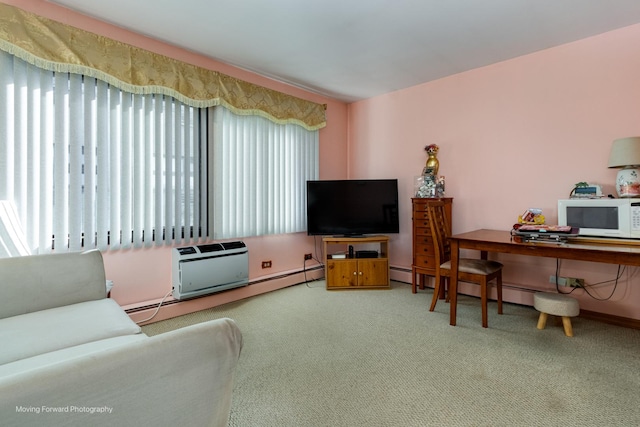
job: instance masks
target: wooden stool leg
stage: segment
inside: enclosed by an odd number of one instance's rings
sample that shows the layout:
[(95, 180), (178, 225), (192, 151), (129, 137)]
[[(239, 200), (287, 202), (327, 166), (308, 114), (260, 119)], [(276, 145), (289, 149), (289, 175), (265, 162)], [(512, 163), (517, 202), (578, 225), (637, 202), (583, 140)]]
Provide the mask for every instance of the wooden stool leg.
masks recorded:
[(563, 326), (564, 326), (565, 335), (569, 337), (573, 337), (572, 325), (571, 322), (570, 317), (562, 317)]
[(547, 317), (547, 313), (541, 312), (539, 318), (537, 325), (537, 329), (544, 329), (546, 325)]

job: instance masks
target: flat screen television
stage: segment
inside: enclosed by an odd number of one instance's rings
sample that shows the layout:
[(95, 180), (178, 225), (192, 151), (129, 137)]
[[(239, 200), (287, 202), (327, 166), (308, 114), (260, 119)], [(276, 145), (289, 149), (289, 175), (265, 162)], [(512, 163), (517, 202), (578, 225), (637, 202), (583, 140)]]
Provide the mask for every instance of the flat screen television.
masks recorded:
[(307, 227), (308, 235), (326, 235), (355, 236), (371, 234), (380, 234), (399, 233), (398, 198), (398, 186), (397, 179), (368, 179), (366, 180), (329, 180), (307, 181)]

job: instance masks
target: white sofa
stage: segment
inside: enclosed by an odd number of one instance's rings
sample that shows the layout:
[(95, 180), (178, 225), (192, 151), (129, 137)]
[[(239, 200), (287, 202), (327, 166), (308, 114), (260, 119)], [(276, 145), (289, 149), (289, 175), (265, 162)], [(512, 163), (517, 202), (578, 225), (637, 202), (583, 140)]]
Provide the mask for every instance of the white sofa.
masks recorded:
[(218, 319), (150, 337), (142, 333), (140, 327), (131, 320), (116, 302), (106, 297), (105, 275), (101, 253), (97, 250), (81, 253), (26, 256), (0, 259), (0, 424), (22, 426), (84, 426), (143, 425), (166, 426), (227, 426), (229, 418), (234, 376), (242, 345), (242, 335), (232, 319)]

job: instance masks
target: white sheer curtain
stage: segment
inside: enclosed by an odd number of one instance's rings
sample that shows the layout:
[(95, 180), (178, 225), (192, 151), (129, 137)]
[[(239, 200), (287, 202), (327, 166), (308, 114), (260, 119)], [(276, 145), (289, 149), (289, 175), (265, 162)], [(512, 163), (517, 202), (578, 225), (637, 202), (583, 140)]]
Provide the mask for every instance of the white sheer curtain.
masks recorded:
[(210, 211), (213, 216), (210, 220), (215, 238), (241, 237), (285, 233), (306, 231), (306, 180), (318, 180), (319, 168), (319, 132), (306, 130), (300, 126), (276, 124), (262, 117), (237, 115), (222, 107), (212, 107), (210, 133), (214, 148), (210, 152), (210, 185), (212, 189), (213, 207)]
[(42, 70), (0, 51), (0, 199), (13, 201), (32, 252), (79, 250), (96, 247), (102, 250), (157, 245), (172, 241), (193, 240), (206, 235), (206, 191), (201, 191), (206, 183), (201, 172), (201, 159), (206, 159), (206, 144), (201, 144), (200, 111), (162, 95), (135, 95), (124, 92), (96, 79), (75, 74), (57, 73)]

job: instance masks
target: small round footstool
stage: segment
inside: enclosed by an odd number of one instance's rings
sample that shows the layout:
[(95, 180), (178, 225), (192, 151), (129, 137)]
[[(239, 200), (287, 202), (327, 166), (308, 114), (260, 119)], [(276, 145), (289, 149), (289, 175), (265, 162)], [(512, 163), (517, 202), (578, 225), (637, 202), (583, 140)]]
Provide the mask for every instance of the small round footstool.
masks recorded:
[(537, 328), (544, 329), (548, 315), (560, 316), (562, 319), (565, 335), (569, 337), (573, 337), (573, 332), (570, 318), (579, 315), (579, 304), (577, 300), (566, 295), (554, 293), (539, 292), (534, 294), (534, 306), (540, 313)]

